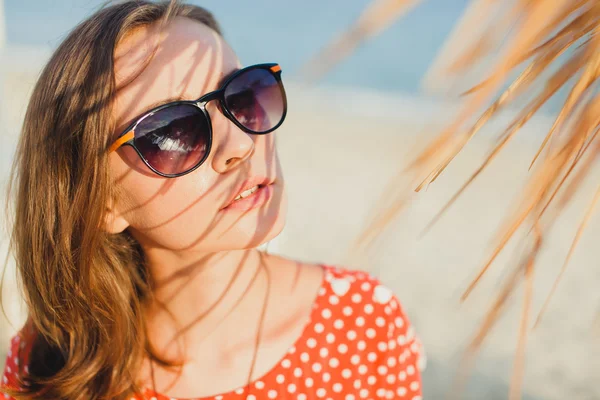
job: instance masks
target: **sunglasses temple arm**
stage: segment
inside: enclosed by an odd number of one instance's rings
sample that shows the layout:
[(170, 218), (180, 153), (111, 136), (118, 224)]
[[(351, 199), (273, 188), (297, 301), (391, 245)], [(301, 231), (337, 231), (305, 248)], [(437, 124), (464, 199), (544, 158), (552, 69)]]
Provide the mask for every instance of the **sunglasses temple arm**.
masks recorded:
[(119, 137), (109, 148), (109, 153), (111, 153), (115, 151), (123, 145), (123, 144), (128, 142), (134, 138), (134, 131), (132, 130)]

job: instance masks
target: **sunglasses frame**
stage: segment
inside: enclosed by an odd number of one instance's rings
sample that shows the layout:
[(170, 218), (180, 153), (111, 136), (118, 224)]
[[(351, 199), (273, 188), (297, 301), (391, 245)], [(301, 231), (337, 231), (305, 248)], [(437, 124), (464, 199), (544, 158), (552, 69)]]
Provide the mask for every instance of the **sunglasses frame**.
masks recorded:
[[(196, 100), (183, 100), (167, 103), (156, 107), (147, 111), (136, 118), (118, 137), (112, 144), (109, 149), (109, 154), (126, 145), (133, 147), (146, 166), (153, 172), (163, 177), (170, 178), (176, 178), (190, 173), (202, 165), (206, 160), (211, 152), (213, 133), (212, 124), (210, 115), (206, 109), (206, 104), (211, 101), (215, 100), (219, 100), (219, 108), (222, 113), (239, 128), (246, 133), (260, 135), (267, 134), (277, 129), (284, 122), (287, 112), (287, 99), (281, 78), (281, 67), (276, 63), (263, 63), (249, 66), (241, 69), (232, 74), (221, 86), (219, 89), (205, 94)], [(205, 155), (192, 167), (184, 172), (173, 174), (163, 173), (153, 168), (135, 144), (135, 130), (140, 123), (147, 118), (166, 108), (173, 107), (179, 105), (190, 105), (199, 109), (205, 116), (209, 129)], [(275, 126), (268, 130), (263, 132), (259, 132), (253, 131), (243, 126), (233, 115), (226, 104), (224, 95), (229, 84), (241, 75), (255, 69), (262, 69), (270, 71), (273, 75), (282, 93), (283, 111), (280, 121)]]

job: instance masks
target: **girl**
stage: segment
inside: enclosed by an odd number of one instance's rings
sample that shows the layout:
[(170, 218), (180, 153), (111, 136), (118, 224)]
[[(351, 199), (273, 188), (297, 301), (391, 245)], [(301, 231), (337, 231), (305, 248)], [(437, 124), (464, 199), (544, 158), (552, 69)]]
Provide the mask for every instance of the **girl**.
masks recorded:
[(286, 203), (283, 180), (275, 146), (275, 132), (286, 117), (286, 99), (279, 65), (271, 63), (242, 67), (210, 13), (193, 5), (129, 1), (104, 8), (78, 26), (57, 49), (41, 75), (30, 100), (15, 163), (15, 207), (12, 245), (29, 313), (28, 321), (11, 343), (2, 382), (5, 397), (17, 399), (49, 398), (56, 399), (241, 399), (282, 398), (305, 399), (420, 399), (419, 342), (401, 306), (388, 288), (366, 273), (284, 259), (255, 249), (278, 235), (284, 226)]

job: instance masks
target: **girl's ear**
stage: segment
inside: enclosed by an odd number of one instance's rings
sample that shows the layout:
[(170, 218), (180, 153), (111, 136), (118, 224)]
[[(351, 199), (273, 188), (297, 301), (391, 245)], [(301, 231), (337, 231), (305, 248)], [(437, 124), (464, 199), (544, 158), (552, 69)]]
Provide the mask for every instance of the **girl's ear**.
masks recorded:
[(116, 207), (114, 199), (111, 199), (107, 205), (105, 212), (104, 229), (109, 233), (114, 233), (114, 234), (123, 232), (129, 225), (129, 223)]

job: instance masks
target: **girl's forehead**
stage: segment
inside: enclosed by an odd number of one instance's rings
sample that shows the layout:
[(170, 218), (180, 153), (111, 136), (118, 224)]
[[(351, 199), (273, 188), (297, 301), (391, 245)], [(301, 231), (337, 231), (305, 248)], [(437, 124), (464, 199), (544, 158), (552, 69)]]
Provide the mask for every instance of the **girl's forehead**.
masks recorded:
[(198, 22), (185, 18), (177, 18), (160, 32), (156, 25), (137, 29), (127, 36), (117, 47), (115, 54), (115, 73), (118, 92), (116, 102), (117, 121), (123, 121), (134, 117), (153, 104), (158, 103), (161, 99), (178, 98), (194, 99), (214, 89), (222, 77), (240, 65), (234, 52), (218, 33)]

